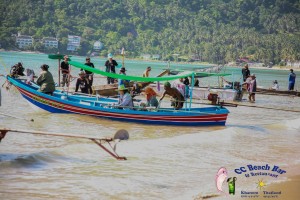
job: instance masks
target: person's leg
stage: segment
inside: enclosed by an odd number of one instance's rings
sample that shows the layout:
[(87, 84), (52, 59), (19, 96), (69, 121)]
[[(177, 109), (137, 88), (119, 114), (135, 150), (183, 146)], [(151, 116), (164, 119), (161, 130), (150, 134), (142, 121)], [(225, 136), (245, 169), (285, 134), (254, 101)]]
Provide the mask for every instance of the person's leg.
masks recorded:
[(62, 77), (61, 87), (64, 87), (66, 82), (66, 74), (63, 74)]

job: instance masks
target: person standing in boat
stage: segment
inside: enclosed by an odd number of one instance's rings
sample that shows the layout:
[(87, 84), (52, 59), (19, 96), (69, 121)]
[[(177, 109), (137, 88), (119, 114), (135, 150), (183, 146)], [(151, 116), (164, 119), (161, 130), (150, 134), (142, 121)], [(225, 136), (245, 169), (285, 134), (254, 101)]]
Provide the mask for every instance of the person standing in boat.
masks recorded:
[[(113, 56), (110, 52), (108, 55), (108, 59), (105, 63), (106, 68), (106, 72), (113, 73), (115, 73), (115, 67), (119, 65), (118, 64), (113, 58)], [(107, 84), (114, 84), (114, 78), (108, 77), (107, 78)]]
[(118, 104), (115, 106), (121, 109), (126, 108), (131, 108), (135, 105), (133, 105), (133, 101), (131, 96), (129, 92), (128, 93), (128, 89), (123, 85), (119, 85), (121, 86), (118, 86), (119, 96)]
[(164, 85), (165, 92), (163, 94), (159, 101), (162, 101), (166, 94), (167, 95), (168, 95), (172, 97), (173, 98), (172, 103), (171, 105), (177, 110), (182, 108), (183, 106), (184, 100), (184, 96), (175, 88), (171, 88), (171, 84), (169, 82), (165, 82)]
[(39, 91), (46, 94), (53, 95), (53, 93), (55, 90), (55, 82), (54, 82), (52, 74), (48, 71), (49, 66), (45, 64), (44, 64), (40, 67), (42, 70), (42, 71), (40, 75), (37, 80), (37, 85), (41, 86), (40, 87), (38, 91)]
[(61, 85), (62, 87), (66, 86), (64, 85), (69, 86), (69, 65), (68, 61), (69, 59), (67, 55), (66, 56), (65, 54), (64, 59), (61, 63), (61, 64), (60, 68), (61, 66), (62, 80)]
[[(122, 85), (127, 86), (128, 85), (130, 81), (129, 80), (119, 79), (118, 80), (118, 86)], [(126, 75), (126, 71), (127, 71), (123, 66), (120, 70), (119, 74)]]
[(288, 90), (290, 91), (294, 90), (295, 81), (296, 79), (296, 75), (293, 71), (293, 69), (290, 69), (289, 80)]
[[(93, 77), (93, 72), (92, 72), (88, 70), (84, 70), (85, 74), (85, 76), (88, 80), (90, 85), (91, 93), (92, 93)], [(86, 65), (90, 67), (95, 68), (93, 63), (91, 62), (90, 57), (87, 57), (86, 60), (85, 66)], [(81, 71), (83, 70), (82, 68)]]
[(254, 103), (255, 101), (255, 96), (257, 85), (256, 81), (256, 77), (254, 73), (253, 75), (252, 73), (251, 78), (248, 89), (249, 95), (249, 101)]
[(149, 65), (145, 71), (144, 70), (143, 77), (149, 77), (151, 69), (151, 68)]
[(243, 80), (245, 83), (246, 79), (250, 76), (250, 71), (247, 63), (242, 70)]
[(90, 79), (86, 78), (86, 75), (84, 71), (80, 71), (79, 74), (79, 78), (78, 78), (76, 83), (75, 92), (78, 92), (79, 87), (81, 91), (81, 93), (89, 94), (92, 94), (92, 91), (91, 86), (89, 82), (89, 80)]

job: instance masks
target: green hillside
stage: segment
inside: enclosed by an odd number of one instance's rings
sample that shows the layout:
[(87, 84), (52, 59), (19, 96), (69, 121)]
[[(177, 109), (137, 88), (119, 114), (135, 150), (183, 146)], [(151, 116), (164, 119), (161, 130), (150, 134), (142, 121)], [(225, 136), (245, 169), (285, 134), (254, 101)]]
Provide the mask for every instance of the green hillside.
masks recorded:
[(117, 53), (124, 46), (127, 57), (137, 57), (143, 54), (160, 54), (163, 60), (175, 59), (174, 54), (179, 54), (179, 59), (191, 61), (194, 59), (214, 63), (223, 63), (233, 61), (241, 57), (249, 57), (254, 61), (279, 63), (282, 59), (295, 60), (300, 60), (300, 34), (299, 30), (300, 16), (300, 5), (299, 0), (172, 0), (154, 0), (150, 1), (144, 0), (87, 0), (83, 1), (73, 0), (0, 0), (0, 47), (8, 50), (17, 48), (12, 34), (32, 35), (36, 41), (45, 37), (55, 37), (59, 39), (59, 49), (45, 49), (38, 41), (28, 50), (35, 50), (54, 53), (58, 52), (67, 53), (68, 35), (82, 36), (81, 46), (76, 53), (80, 55), (87, 55), (92, 52), (94, 42), (98, 40), (105, 44), (101, 54), (105, 55), (109, 52)]

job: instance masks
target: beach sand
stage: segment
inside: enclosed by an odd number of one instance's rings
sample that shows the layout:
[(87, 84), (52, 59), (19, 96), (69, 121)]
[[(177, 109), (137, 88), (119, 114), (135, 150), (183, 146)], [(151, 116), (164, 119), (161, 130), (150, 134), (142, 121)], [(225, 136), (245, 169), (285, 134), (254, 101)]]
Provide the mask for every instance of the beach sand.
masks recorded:
[[(271, 185), (266, 187), (266, 191), (270, 192), (272, 191), (276, 192), (277, 191), (281, 191), (281, 194), (279, 195), (273, 195), (276, 196), (272, 198), (270, 194), (270, 197), (264, 197), (262, 196), (258, 198), (256, 198), (254, 199), (261, 200), (269, 199), (286, 200), (300, 200), (300, 175), (296, 175), (298, 176), (289, 177), (288, 180), (280, 183), (276, 183), (272, 184)], [(244, 199), (246, 198), (242, 198), (240, 199)]]

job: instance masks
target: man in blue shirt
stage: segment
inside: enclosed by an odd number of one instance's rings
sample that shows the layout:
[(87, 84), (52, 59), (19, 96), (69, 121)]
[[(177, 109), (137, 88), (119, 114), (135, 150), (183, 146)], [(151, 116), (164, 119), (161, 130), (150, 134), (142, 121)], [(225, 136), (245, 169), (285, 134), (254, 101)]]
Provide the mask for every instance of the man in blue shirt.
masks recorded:
[(289, 77), (289, 82), (288, 89), (289, 91), (294, 90), (295, 81), (296, 77), (296, 75), (293, 71), (293, 69), (290, 69), (291, 74), (290, 72)]

